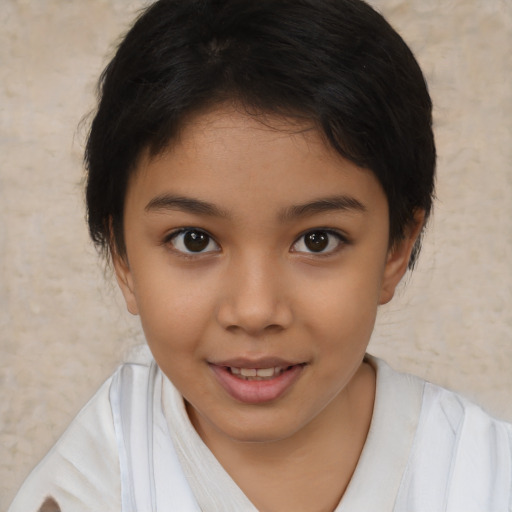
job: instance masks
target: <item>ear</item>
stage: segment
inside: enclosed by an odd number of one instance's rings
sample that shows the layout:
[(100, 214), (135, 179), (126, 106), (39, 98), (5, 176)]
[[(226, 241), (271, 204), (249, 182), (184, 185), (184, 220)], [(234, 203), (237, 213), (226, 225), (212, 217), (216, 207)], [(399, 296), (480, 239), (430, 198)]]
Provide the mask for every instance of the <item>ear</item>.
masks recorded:
[(406, 229), (403, 238), (399, 240), (389, 249), (382, 283), (379, 301), (380, 305), (388, 303), (393, 297), (397, 286), (407, 270), (412, 251), (424, 225), (425, 219), (425, 213), (422, 209), (415, 213), (414, 218), (410, 225)]
[(112, 250), (112, 259), (118, 284), (122, 292), (129, 312), (134, 315), (138, 315), (139, 312), (136, 297), (134, 291), (133, 277), (130, 268), (127, 256), (121, 256), (114, 250)]

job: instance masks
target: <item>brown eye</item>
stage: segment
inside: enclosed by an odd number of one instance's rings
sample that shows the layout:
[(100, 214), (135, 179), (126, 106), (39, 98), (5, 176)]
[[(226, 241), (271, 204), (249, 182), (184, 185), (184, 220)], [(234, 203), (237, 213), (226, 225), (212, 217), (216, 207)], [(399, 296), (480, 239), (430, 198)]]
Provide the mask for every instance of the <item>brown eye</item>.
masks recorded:
[(202, 252), (208, 246), (210, 238), (206, 233), (197, 231), (190, 231), (185, 233), (183, 241), (184, 244), (187, 249), (192, 252)]
[(187, 230), (182, 230), (172, 235), (170, 241), (174, 248), (180, 252), (189, 254), (196, 253), (201, 253), (214, 252), (219, 250), (219, 246), (217, 244), (209, 234), (201, 230), (195, 229), (185, 229)]
[(309, 231), (304, 234), (296, 241), (292, 247), (292, 252), (297, 252), (313, 254), (328, 254), (336, 251), (346, 240), (342, 235), (335, 231), (323, 229), (318, 229)]
[(315, 252), (320, 252), (326, 249), (329, 243), (329, 236), (327, 232), (321, 231), (317, 231), (315, 232), (311, 232), (306, 234), (304, 238), (304, 244), (310, 251)]

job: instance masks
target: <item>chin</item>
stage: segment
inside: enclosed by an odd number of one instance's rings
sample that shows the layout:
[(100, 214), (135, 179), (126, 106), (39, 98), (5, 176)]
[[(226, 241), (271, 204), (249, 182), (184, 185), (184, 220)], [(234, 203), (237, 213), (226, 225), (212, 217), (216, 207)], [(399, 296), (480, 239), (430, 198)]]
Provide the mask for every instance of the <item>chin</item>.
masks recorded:
[(225, 428), (216, 428), (226, 436), (234, 441), (241, 443), (272, 443), (282, 441), (292, 437), (300, 430), (302, 426), (298, 424), (291, 424), (282, 418), (274, 415), (268, 415), (271, 417), (263, 418), (249, 418), (245, 421), (231, 421), (228, 425), (222, 426)]

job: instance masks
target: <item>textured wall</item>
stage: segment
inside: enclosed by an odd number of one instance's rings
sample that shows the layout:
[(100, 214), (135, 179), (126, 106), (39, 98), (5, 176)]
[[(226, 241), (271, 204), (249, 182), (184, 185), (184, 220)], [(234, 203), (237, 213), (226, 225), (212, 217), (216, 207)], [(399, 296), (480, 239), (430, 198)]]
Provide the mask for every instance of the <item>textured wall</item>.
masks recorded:
[[(29, 469), (50, 447), (74, 414), (140, 337), (136, 321), (128, 317), (112, 281), (104, 278), (103, 269), (87, 239), (81, 185), (81, 158), (84, 130), (77, 128), (81, 117), (94, 107), (94, 84), (117, 38), (143, 2), (130, 0), (0, 0), (0, 392), (0, 510), (4, 509)], [(512, 2), (508, 0), (372, 0), (413, 47), (427, 75), (434, 101), (439, 157), (438, 203), (418, 268), (392, 304), (382, 309), (371, 351), (388, 359), (396, 368), (408, 370), (469, 395), (491, 411), (512, 420), (512, 338), (512, 172), (510, 167), (512, 160)]]

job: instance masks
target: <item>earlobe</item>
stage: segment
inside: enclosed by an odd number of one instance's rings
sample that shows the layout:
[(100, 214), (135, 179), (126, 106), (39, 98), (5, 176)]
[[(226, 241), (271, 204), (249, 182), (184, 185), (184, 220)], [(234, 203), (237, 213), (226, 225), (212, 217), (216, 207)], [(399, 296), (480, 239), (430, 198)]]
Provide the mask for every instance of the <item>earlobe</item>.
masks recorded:
[(421, 210), (414, 215), (414, 219), (410, 226), (407, 228), (403, 238), (395, 243), (389, 250), (386, 263), (380, 294), (379, 302), (380, 306), (387, 303), (393, 298), (396, 288), (407, 270), (412, 251), (417, 240), (423, 228), (425, 220), (425, 212)]
[(125, 300), (128, 311), (134, 315), (139, 315), (138, 307), (134, 290), (132, 274), (126, 256), (121, 256), (113, 251), (112, 254), (113, 263), (117, 281)]

